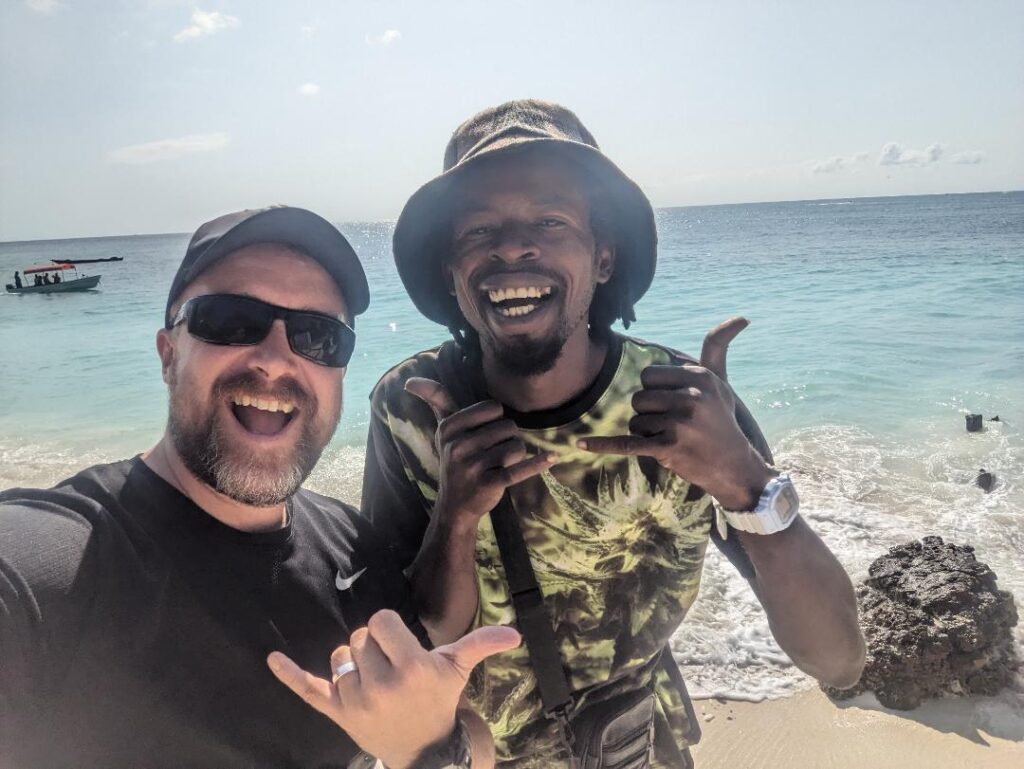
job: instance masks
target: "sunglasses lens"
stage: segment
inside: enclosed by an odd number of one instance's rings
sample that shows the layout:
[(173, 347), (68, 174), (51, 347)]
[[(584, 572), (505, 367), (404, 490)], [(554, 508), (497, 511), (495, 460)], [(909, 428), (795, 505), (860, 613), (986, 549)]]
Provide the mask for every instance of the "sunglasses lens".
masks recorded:
[(239, 297), (219, 295), (211, 295), (197, 298), (189, 319), (188, 327), (189, 333), (198, 338), (215, 344), (232, 345), (248, 345), (257, 344), (265, 338), (274, 319), (272, 313), (262, 303)]
[(352, 329), (338, 321), (315, 315), (303, 313), (294, 313), (288, 318), (287, 327), (289, 343), (294, 352), (320, 364), (332, 367), (344, 367), (348, 362), (354, 349), (355, 335)]

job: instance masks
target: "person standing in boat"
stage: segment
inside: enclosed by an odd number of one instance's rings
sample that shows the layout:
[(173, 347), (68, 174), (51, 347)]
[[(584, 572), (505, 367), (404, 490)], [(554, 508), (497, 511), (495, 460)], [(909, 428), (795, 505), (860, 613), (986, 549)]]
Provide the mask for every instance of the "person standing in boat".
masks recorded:
[(22, 281), (21, 279), (20, 272), (16, 270), (14, 277), (15, 287), (19, 289), (23, 287)]
[(61, 277), (59, 273), (54, 273), (52, 283), (57, 284), (61, 283)]

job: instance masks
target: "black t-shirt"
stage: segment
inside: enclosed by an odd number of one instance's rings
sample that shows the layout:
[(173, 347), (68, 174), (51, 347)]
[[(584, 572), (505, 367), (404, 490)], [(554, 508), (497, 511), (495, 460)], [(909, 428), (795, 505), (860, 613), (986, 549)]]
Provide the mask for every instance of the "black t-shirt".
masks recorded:
[(351, 506), (303, 490), (288, 501), (288, 524), (278, 531), (243, 533), (213, 519), (137, 459), (88, 469), (50, 490), (12, 490), (0, 494), (0, 767), (343, 767), (359, 750), (337, 726), (317, 713), (275, 679), (264, 661), (270, 651), (281, 650), (312, 673), (330, 679), (329, 653), (379, 609), (393, 608), (425, 639), (415, 621), (407, 582), (364, 519)]

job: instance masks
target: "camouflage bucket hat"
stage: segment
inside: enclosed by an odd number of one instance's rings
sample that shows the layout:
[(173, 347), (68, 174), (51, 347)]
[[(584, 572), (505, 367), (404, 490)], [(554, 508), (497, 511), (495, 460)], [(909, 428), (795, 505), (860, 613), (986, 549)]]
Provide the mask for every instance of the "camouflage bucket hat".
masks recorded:
[(414, 304), (427, 318), (450, 327), (460, 312), (455, 298), (449, 292), (441, 267), (450, 243), (450, 218), (454, 191), (467, 170), (487, 160), (516, 153), (553, 152), (571, 158), (585, 170), (589, 178), (600, 185), (609, 205), (610, 220), (606, 223), (614, 239), (617, 272), (624, 269), (631, 301), (636, 302), (648, 290), (655, 271), (657, 238), (652, 206), (640, 188), (601, 152), (593, 136), (573, 112), (557, 104), (536, 100), (513, 101), (478, 113), (456, 129), (446, 148), (442, 174), (422, 186), (407, 202), (397, 222), (393, 239), (393, 250), (398, 272)]

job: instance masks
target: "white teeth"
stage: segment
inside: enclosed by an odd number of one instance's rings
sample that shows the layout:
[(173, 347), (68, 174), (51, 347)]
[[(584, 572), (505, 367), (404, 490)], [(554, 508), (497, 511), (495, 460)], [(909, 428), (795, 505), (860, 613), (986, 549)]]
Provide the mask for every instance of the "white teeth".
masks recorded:
[(271, 399), (252, 398), (249, 394), (233, 397), (233, 403), (236, 405), (253, 407), (263, 411), (274, 412), (280, 411), (286, 414), (292, 413), (295, 409), (295, 404)]
[(552, 286), (532, 286), (530, 287), (524, 287), (504, 289), (494, 289), (488, 291), (488, 297), (492, 303), (498, 303), (510, 299), (539, 298), (551, 294), (552, 290)]
[(525, 315), (535, 310), (538, 305), (532, 304), (508, 308), (499, 308), (498, 312), (507, 317), (515, 317)]

